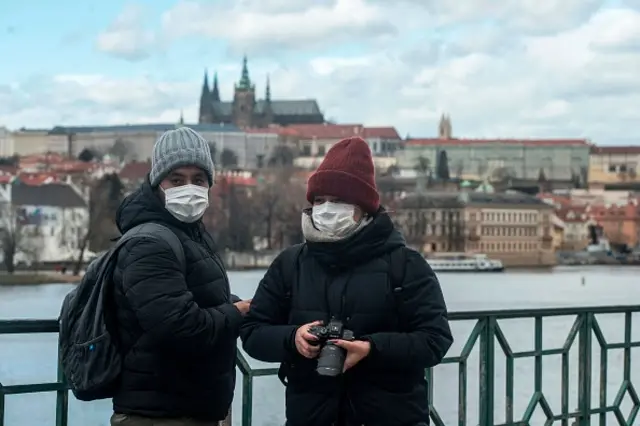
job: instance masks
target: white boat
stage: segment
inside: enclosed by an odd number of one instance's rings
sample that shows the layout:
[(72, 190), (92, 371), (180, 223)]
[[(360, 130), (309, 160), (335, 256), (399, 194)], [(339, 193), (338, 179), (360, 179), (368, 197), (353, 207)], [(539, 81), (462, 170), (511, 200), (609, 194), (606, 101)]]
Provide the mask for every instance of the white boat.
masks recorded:
[(484, 254), (447, 253), (440, 254), (429, 254), (424, 256), (434, 272), (503, 272), (505, 268), (503, 264), (500, 260), (494, 260), (489, 258)]

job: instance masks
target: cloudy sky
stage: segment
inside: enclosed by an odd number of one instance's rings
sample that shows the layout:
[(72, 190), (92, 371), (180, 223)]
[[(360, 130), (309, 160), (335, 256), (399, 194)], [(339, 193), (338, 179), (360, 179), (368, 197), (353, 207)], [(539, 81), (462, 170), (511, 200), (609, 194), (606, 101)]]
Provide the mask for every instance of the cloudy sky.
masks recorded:
[(183, 109), (186, 121), (195, 122), (204, 68), (218, 72), (223, 97), (228, 99), (240, 73), (242, 54), (248, 54), (251, 77), (262, 97), (267, 76), (271, 78), (274, 99), (317, 98), (327, 117), (341, 122), (396, 126), (402, 135), (434, 136), (440, 114), (450, 113), (455, 136), (488, 137), (587, 137), (600, 144), (637, 143), (640, 132), (640, 0), (468, 0), (464, 1), (438, 0), (163, 0), (131, 2), (124, 0), (22, 0), (0, 2), (0, 124), (11, 128), (51, 126), (55, 124), (86, 124), (174, 122)]

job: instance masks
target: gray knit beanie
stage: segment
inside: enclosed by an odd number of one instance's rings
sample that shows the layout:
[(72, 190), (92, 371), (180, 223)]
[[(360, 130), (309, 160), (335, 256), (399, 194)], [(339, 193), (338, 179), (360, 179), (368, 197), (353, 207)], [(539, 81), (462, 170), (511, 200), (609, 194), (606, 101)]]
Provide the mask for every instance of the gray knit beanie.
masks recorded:
[(182, 127), (175, 130), (171, 130), (164, 133), (155, 143), (152, 154), (152, 165), (150, 175), (150, 182), (152, 187), (158, 186), (163, 179), (173, 170), (180, 167), (191, 166), (195, 166), (204, 170), (207, 175), (210, 185), (213, 185), (214, 175), (215, 172), (208, 142), (199, 134), (190, 128)]

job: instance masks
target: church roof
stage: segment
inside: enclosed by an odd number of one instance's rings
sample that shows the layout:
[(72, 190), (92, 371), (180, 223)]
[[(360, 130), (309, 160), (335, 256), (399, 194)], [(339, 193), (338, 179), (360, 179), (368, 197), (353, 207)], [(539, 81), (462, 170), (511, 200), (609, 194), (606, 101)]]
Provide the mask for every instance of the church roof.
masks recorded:
[(86, 207), (87, 205), (81, 196), (69, 185), (62, 183), (55, 183), (40, 185), (30, 185), (18, 183), (12, 186), (12, 204), (16, 206), (45, 206), (67, 208), (71, 208)]
[[(310, 99), (306, 100), (273, 100), (270, 102), (272, 111), (274, 115), (288, 116), (303, 115), (321, 115), (322, 113), (316, 100)], [(231, 116), (233, 109), (233, 102), (213, 102), (214, 112), (219, 116)], [(265, 112), (267, 103), (263, 100), (258, 100), (256, 103), (255, 112), (259, 114)]]

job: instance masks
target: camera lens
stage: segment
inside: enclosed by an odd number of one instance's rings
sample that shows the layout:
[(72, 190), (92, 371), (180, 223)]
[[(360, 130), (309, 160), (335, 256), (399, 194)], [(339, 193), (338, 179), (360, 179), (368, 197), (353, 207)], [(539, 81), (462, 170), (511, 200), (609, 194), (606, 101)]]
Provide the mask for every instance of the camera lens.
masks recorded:
[(344, 364), (346, 352), (341, 348), (329, 342), (322, 348), (318, 358), (317, 371), (318, 375), (335, 377), (341, 374)]

